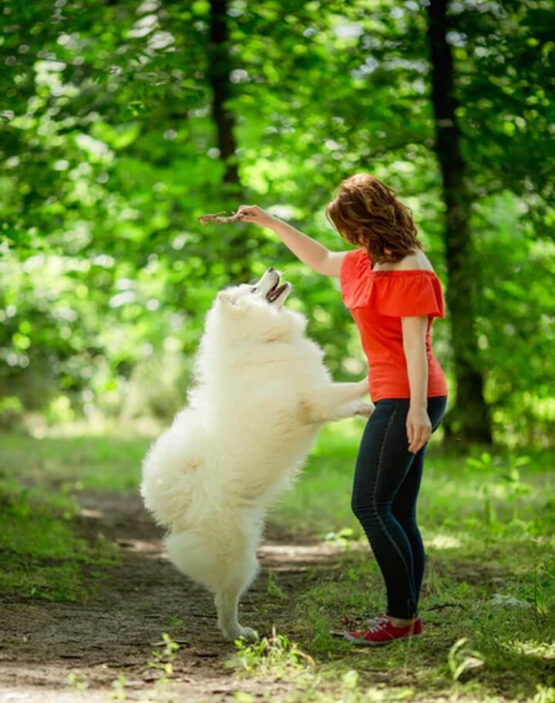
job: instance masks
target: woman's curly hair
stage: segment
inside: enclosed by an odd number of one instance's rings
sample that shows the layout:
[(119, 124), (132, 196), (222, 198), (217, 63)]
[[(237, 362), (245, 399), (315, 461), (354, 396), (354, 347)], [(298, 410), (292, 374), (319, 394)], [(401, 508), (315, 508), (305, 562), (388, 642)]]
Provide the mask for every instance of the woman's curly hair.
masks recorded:
[(349, 242), (366, 248), (373, 263), (398, 262), (417, 248), (422, 249), (410, 209), (401, 203), (396, 197), (397, 192), (370, 174), (358, 173), (341, 182), (334, 198), (325, 208), (325, 215), (341, 236)]

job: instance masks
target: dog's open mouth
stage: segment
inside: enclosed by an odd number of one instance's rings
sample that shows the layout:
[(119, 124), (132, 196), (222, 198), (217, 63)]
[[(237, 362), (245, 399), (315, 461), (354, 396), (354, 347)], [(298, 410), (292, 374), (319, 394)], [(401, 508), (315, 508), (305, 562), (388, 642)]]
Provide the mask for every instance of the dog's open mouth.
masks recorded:
[(275, 301), (285, 290), (288, 286), (288, 283), (284, 283), (280, 286), (279, 283), (280, 279), (278, 275), (276, 282), (272, 287), (267, 293), (266, 298), (270, 303)]
[(281, 275), (273, 267), (269, 267), (265, 272), (261, 279), (251, 287), (251, 292), (261, 296), (267, 303), (271, 304), (275, 303), (274, 307), (278, 308), (282, 307), (292, 288), (291, 284), (288, 282), (281, 283)]

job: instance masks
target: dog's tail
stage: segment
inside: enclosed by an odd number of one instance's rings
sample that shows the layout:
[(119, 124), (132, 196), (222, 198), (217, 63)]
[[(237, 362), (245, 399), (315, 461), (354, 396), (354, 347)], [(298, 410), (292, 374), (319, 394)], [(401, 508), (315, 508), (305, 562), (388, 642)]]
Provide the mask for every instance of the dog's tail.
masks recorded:
[(204, 487), (202, 471), (203, 463), (199, 456), (191, 451), (191, 443), (186, 435), (181, 437), (173, 427), (162, 435), (151, 447), (143, 462), (142, 479), (140, 490), (145, 506), (151, 511), (159, 524), (167, 528), (174, 528), (179, 525), (181, 529), (187, 529), (193, 517), (191, 513), (194, 503), (202, 503), (202, 494)]

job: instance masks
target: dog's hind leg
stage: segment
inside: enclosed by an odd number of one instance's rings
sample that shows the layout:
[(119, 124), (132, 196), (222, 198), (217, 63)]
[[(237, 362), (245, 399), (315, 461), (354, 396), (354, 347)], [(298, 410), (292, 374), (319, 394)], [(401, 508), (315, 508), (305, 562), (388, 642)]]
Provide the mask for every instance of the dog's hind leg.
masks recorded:
[(238, 620), (238, 606), (240, 597), (253, 581), (258, 571), (258, 562), (256, 558), (255, 545), (248, 539), (242, 540), (242, 549), (235, 552), (233, 561), (229, 561), (221, 582), (215, 589), (215, 603), (218, 615), (218, 625), (226, 639), (233, 640), (242, 636), (249, 640), (257, 639), (257, 632), (251, 628), (242, 626)]
[(252, 525), (239, 525), (221, 520), (216, 525), (204, 526), (203, 531), (190, 531), (168, 534), (164, 540), (168, 555), (173, 564), (184, 574), (208, 588), (215, 596), (215, 602), (218, 614), (218, 625), (226, 638), (232, 640), (242, 636), (251, 639), (256, 638), (256, 632), (250, 628), (242, 627), (238, 621), (238, 602), (241, 595), (250, 585), (257, 573), (256, 545), (259, 537), (259, 527)]
[(241, 578), (235, 582), (231, 581), (222, 586), (216, 593), (215, 598), (215, 603), (218, 614), (218, 625), (227, 640), (234, 640), (240, 637), (244, 637), (248, 640), (255, 640), (258, 636), (256, 631), (250, 627), (242, 626), (238, 620), (238, 604), (241, 593), (245, 590), (245, 586), (241, 582)]

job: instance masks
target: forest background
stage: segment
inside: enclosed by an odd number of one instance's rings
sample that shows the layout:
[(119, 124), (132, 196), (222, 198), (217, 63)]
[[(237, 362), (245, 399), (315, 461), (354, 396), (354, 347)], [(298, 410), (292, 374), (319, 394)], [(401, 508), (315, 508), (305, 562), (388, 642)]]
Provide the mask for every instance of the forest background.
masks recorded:
[(340, 298), (337, 280), (319, 276), (297, 261), (272, 232), (247, 224), (201, 226), (197, 218), (205, 212), (234, 211), (241, 203), (257, 204), (335, 250), (349, 248), (324, 218), (324, 208), (342, 179), (358, 171), (370, 172), (398, 190), (398, 197), (412, 209), (421, 237), (446, 290), (448, 315), (434, 326), (436, 352), (449, 377), (450, 411), (444, 426), (448, 440), (546, 445), (554, 412), (549, 383), (553, 378), (552, 300), (553, 224), (549, 85), (553, 48), (550, 3), (525, 0), (432, 2), (368, 0), (351, 3), (260, 0), (256, 5), (237, 0), (40, 2), (3, 4), (1, 93), (0, 172), (0, 423), (4, 429), (26, 428), (39, 433), (68, 422), (125, 421), (148, 415), (166, 421), (184, 401), (204, 317), (219, 287), (257, 278), (269, 264), (281, 270), (296, 288), (288, 304), (309, 316), (309, 334), (324, 347), (328, 364), (336, 380), (358, 379), (366, 368), (356, 330)]

